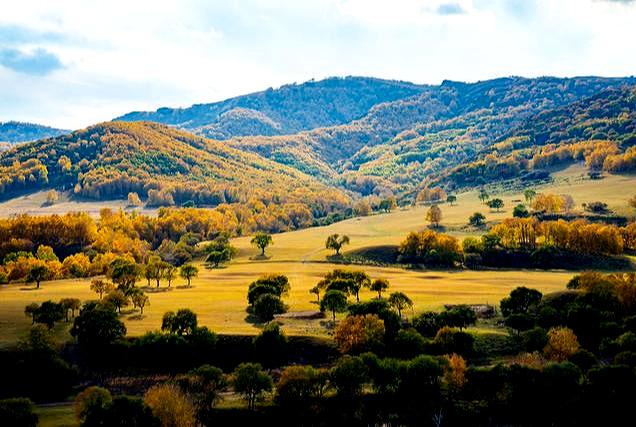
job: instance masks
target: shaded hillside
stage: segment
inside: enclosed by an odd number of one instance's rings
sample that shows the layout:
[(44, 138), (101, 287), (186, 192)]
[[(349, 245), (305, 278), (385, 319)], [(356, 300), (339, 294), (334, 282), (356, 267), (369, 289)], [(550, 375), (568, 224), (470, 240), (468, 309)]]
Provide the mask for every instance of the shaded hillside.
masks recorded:
[(431, 175), (466, 162), (471, 162), (483, 151), (498, 141), (511, 129), (521, 125), (529, 118), (542, 111), (561, 107), (591, 96), (602, 90), (635, 81), (631, 79), (611, 79), (591, 77), (564, 79), (550, 77), (533, 79), (515, 77), (498, 79), (470, 84), (446, 81), (442, 85), (427, 87), (421, 94), (405, 99), (376, 105), (362, 118), (345, 125), (321, 128), (286, 136), (234, 138), (227, 143), (242, 149), (254, 151), (279, 162), (342, 184), (353, 190), (368, 193), (390, 190), (396, 192), (410, 191), (424, 183)]
[(21, 145), (0, 154), (1, 189), (5, 197), (18, 192), (33, 191), (41, 188), (72, 189), (77, 196), (94, 199), (125, 198), (129, 192), (136, 192), (143, 198), (148, 198), (148, 205), (172, 205), (192, 201), (198, 205), (217, 205), (222, 203), (255, 202), (281, 204), (300, 203), (310, 209), (310, 215), (323, 216), (348, 204), (348, 197), (338, 190), (326, 186), (292, 168), (285, 167), (256, 155), (227, 147), (224, 143), (203, 138), (159, 124), (147, 122), (128, 123), (124, 122), (110, 122), (100, 124), (63, 136)]
[(424, 88), (411, 83), (359, 77), (331, 78), (319, 81), (311, 81), (301, 84), (293, 84), (233, 98), (218, 103), (199, 104), (186, 108), (161, 108), (153, 112), (133, 112), (115, 119), (126, 121), (148, 120), (180, 127), (202, 135), (217, 139), (226, 139), (234, 136), (257, 135), (275, 135), (295, 133), (304, 130), (347, 123), (363, 116), (375, 105), (384, 102), (405, 98), (420, 93)]
[(40, 139), (62, 135), (69, 132), (69, 131), (31, 123), (12, 121), (0, 122), (0, 142), (7, 142), (12, 143), (34, 141)]

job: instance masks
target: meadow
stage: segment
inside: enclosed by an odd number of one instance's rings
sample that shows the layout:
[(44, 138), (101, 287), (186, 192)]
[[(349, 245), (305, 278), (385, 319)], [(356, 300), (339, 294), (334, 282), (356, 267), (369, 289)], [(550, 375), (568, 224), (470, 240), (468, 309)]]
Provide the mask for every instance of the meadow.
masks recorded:
[[(257, 248), (251, 247), (249, 236), (234, 239), (232, 243), (240, 252), (228, 265), (212, 270), (199, 263), (200, 273), (192, 282), (192, 287), (186, 289), (183, 279), (178, 279), (168, 291), (164, 282), (158, 290), (153, 286), (144, 289), (150, 297), (150, 303), (141, 317), (136, 310), (128, 309), (121, 311), (130, 335), (140, 335), (146, 331), (160, 329), (162, 315), (167, 311), (187, 307), (196, 312), (200, 323), (219, 333), (236, 334), (257, 334), (261, 325), (248, 322), (246, 293), (248, 284), (263, 274), (280, 273), (288, 275), (292, 289), (284, 300), (292, 311), (317, 310), (316, 297), (308, 292), (326, 272), (342, 266), (327, 262), (325, 258), (333, 252), (323, 249), (326, 236), (334, 233), (347, 234), (352, 241), (344, 252), (366, 247), (399, 243), (408, 232), (426, 227), (424, 218), (427, 207), (420, 206), (395, 210), (389, 213), (351, 219), (330, 225), (273, 235), (274, 243), (267, 250), (267, 259), (259, 259)], [(390, 291), (403, 291), (414, 301), (414, 310), (409, 316), (425, 310), (438, 310), (445, 304), (468, 303), (485, 303), (496, 304), (516, 286), (527, 286), (546, 292), (562, 290), (575, 272), (559, 270), (526, 270), (448, 271), (412, 270), (396, 267), (359, 266), (373, 278), (387, 278), (390, 283)], [(24, 315), (24, 308), (28, 303), (65, 298), (95, 299), (96, 295), (89, 289), (90, 278), (44, 282), (38, 291), (32, 285), (16, 284), (0, 286), (0, 347), (14, 344), (30, 328), (30, 319)], [(588, 180), (581, 166), (574, 166), (556, 174), (554, 182), (536, 190), (571, 194), (579, 207), (583, 202), (603, 201), (618, 212), (627, 213), (626, 200), (630, 195), (625, 189), (636, 188), (636, 178), (610, 175), (601, 180)], [(491, 211), (480, 202), (476, 191), (457, 194), (457, 205), (441, 205), (443, 215), (442, 224), (447, 232), (458, 237), (477, 235), (480, 231), (465, 226), (468, 216), (477, 211), (482, 212), (491, 224), (511, 215), (512, 207), (524, 198), (520, 191), (496, 193), (506, 204), (501, 212)], [(324, 320), (283, 319), (283, 329), (290, 335), (324, 335), (328, 333)], [(55, 327), (59, 338), (68, 338), (68, 325), (62, 322)], [(363, 291), (360, 299), (374, 298), (374, 293)]]

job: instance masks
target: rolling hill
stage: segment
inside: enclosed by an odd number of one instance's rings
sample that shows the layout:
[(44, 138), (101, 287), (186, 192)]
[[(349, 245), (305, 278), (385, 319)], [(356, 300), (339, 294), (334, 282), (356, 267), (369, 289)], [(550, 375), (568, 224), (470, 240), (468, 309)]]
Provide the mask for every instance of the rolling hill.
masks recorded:
[(398, 81), (391, 81), (372, 78), (354, 77), (339, 78), (333, 77), (325, 80), (286, 85), (276, 89), (271, 88), (264, 91), (241, 96), (215, 103), (199, 104), (186, 108), (161, 108), (153, 112), (132, 112), (114, 119), (124, 121), (153, 121), (171, 125), (188, 130), (207, 137), (224, 140), (234, 136), (257, 135), (277, 135), (294, 133), (305, 130), (348, 123), (363, 116), (376, 104), (409, 97), (418, 94), (424, 90), (424, 86)]
[(294, 206), (298, 204), (308, 209), (311, 215), (318, 217), (348, 205), (349, 199), (342, 191), (328, 187), (315, 179), (292, 168), (283, 166), (254, 154), (228, 147), (224, 143), (203, 138), (156, 123), (146, 122), (110, 122), (100, 124), (62, 136), (19, 145), (0, 154), (1, 189), (4, 196), (34, 191), (44, 188), (54, 188), (60, 190), (72, 190), (77, 197), (99, 200), (126, 198), (129, 192), (136, 192), (143, 198), (148, 198), (148, 206), (180, 205), (186, 202), (214, 206), (224, 203), (247, 203), (258, 211), (258, 203)]

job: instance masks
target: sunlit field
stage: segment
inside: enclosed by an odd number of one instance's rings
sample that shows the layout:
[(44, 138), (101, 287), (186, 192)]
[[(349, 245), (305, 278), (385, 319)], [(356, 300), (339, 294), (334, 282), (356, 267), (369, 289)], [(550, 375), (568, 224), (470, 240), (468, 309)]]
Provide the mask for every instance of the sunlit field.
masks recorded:
[[(178, 279), (169, 291), (163, 282), (160, 289), (148, 288), (150, 303), (142, 316), (129, 307), (121, 312), (131, 336), (160, 328), (163, 312), (186, 307), (197, 312), (200, 323), (219, 333), (240, 334), (256, 334), (260, 325), (247, 322), (246, 293), (249, 283), (265, 273), (281, 273), (289, 276), (292, 292), (284, 299), (291, 311), (317, 310), (316, 297), (308, 292), (325, 273), (340, 266), (326, 262), (326, 257), (332, 253), (323, 247), (326, 236), (333, 233), (347, 234), (352, 240), (346, 251), (377, 245), (398, 244), (408, 232), (426, 227), (424, 217), (427, 207), (420, 206), (384, 214), (352, 219), (327, 226), (274, 235), (274, 244), (267, 249), (268, 260), (257, 259), (258, 251), (249, 244), (250, 237), (236, 238), (233, 243), (239, 250), (238, 256), (226, 266), (218, 269), (208, 269), (201, 263), (199, 277), (193, 280), (191, 288), (185, 288), (183, 279)], [(373, 278), (382, 277), (390, 280), (390, 290), (403, 291), (414, 300), (414, 314), (423, 310), (440, 309), (444, 304), (469, 303), (485, 303), (496, 304), (514, 288), (521, 285), (536, 288), (544, 292), (562, 290), (573, 273), (565, 271), (515, 270), (475, 271), (420, 271), (391, 267), (387, 268), (360, 266)], [(15, 284), (0, 286), (0, 345), (11, 345), (29, 329), (30, 319), (24, 315), (24, 308), (28, 303), (72, 297), (84, 300), (97, 298), (89, 288), (90, 279), (74, 279), (42, 283), (41, 289), (35, 291), (32, 285)], [(581, 178), (583, 168), (573, 167), (556, 175), (554, 186), (538, 190), (571, 194), (578, 204), (599, 200), (607, 202), (611, 208), (627, 212), (625, 188), (636, 188), (636, 179), (632, 177), (609, 176), (599, 182)], [(510, 216), (511, 207), (524, 196), (516, 193), (497, 194), (506, 202), (502, 212), (492, 212), (480, 203), (475, 192), (458, 194), (458, 202), (454, 207), (444, 203), (442, 224), (448, 232), (459, 237), (480, 233), (465, 227), (468, 215), (476, 211), (483, 212), (490, 223)], [(284, 330), (291, 335), (322, 335), (329, 333), (320, 320), (283, 319)], [(56, 333), (62, 338), (67, 337), (67, 325), (62, 322), (56, 326)], [(365, 290), (361, 295), (362, 299), (374, 298), (375, 294)]]

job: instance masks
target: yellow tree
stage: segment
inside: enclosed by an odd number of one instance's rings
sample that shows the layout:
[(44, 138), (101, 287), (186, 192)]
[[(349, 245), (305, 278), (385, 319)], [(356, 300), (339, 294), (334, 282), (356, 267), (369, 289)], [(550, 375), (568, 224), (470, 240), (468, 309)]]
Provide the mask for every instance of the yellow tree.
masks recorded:
[(441, 209), (436, 205), (432, 205), (429, 209), (426, 214), (426, 220), (432, 224), (433, 226), (437, 228), (442, 219), (442, 214)]
[(566, 360), (575, 353), (577, 352), (580, 346), (577, 337), (571, 329), (564, 327), (559, 327), (555, 328), (551, 328), (548, 332), (548, 343), (545, 347), (544, 350), (545, 355), (551, 360), (560, 362)]

